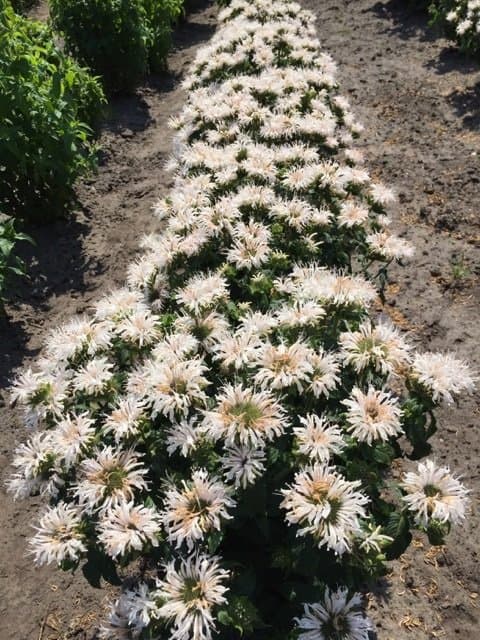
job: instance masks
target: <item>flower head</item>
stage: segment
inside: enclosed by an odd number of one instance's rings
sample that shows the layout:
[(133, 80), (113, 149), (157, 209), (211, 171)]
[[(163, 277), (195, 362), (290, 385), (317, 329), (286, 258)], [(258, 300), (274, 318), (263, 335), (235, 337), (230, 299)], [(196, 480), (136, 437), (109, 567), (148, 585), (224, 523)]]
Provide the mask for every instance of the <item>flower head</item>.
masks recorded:
[(361, 609), (362, 602), (360, 594), (354, 594), (349, 600), (347, 588), (340, 588), (336, 591), (331, 591), (327, 587), (322, 602), (304, 605), (304, 612), (302, 617), (296, 619), (297, 627), (300, 632), (299, 640), (369, 640), (369, 632), (372, 628), (372, 623), (364, 614)]
[(211, 640), (215, 627), (213, 612), (215, 607), (226, 602), (225, 594), (228, 589), (224, 584), (230, 574), (220, 566), (220, 558), (197, 553), (180, 560), (179, 566), (174, 560), (166, 565), (164, 578), (157, 583), (156, 597), (165, 602), (158, 610), (158, 617), (164, 619), (172, 624), (170, 640)]
[(467, 500), (468, 491), (460, 481), (452, 475), (447, 467), (437, 467), (432, 460), (427, 460), (418, 464), (417, 472), (408, 472), (403, 479), (402, 486), (406, 493), (403, 499), (414, 516), (417, 523), (426, 526), (433, 520), (456, 523), (464, 519)]

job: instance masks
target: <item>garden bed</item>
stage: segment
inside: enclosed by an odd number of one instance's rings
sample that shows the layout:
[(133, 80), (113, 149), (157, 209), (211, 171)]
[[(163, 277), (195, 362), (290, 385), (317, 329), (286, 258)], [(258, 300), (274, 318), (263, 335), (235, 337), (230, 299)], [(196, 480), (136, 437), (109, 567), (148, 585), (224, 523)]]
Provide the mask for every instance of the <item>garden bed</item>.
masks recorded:
[[(396, 271), (389, 281), (387, 312), (412, 332), (412, 339), (424, 348), (453, 349), (476, 364), (473, 353), (478, 343), (479, 330), (473, 313), (478, 300), (478, 259), (478, 219), (475, 207), (475, 156), (470, 155), (478, 148), (478, 135), (471, 129), (473, 116), (468, 111), (468, 96), (475, 92), (476, 77), (457, 54), (444, 55), (441, 41), (428, 41), (422, 20), (399, 11), (395, 2), (321, 2), (319, 33), (323, 45), (339, 64), (342, 90), (351, 93), (354, 110), (367, 127), (368, 163), (383, 181), (398, 186), (401, 202), (396, 225), (417, 245), (417, 255), (407, 268)], [(140, 234), (154, 227), (149, 208), (153, 200), (170, 186), (169, 177), (163, 178), (162, 166), (170, 147), (165, 135), (165, 121), (183, 105), (184, 96), (170, 76), (171, 88), (165, 91), (165, 78), (141, 90), (135, 98), (114, 102), (114, 115), (103, 138), (106, 156), (98, 177), (78, 189), (84, 209), (73, 221), (33, 233), (37, 238), (39, 266), (33, 271), (34, 289), (23, 284), (10, 311), (4, 342), (9, 355), (3, 375), (7, 378), (24, 357), (35, 355), (47, 331), (98, 299), (101, 293), (124, 282), (125, 269), (136, 250)], [(420, 545), (392, 568), (395, 576), (383, 603), (375, 604), (380, 640), (462, 636), (477, 629), (478, 564), (474, 565), (478, 523), (473, 516), (450, 537), (448, 551), (425, 555)], [(24, 554), (31, 513), (1, 497), (5, 517), (2, 580), (15, 573), (23, 579), (8, 582), (8, 597), (2, 601), (3, 638), (47, 638), (90, 637), (83, 630), (98, 613), (99, 596), (82, 581), (44, 570), (34, 570)], [(473, 399), (463, 402), (461, 410), (443, 412), (442, 427), (434, 445), (437, 457), (464, 473), (467, 484), (478, 494), (478, 448), (472, 426), (478, 413)], [(170, 64), (178, 72), (192, 56), (192, 43), (210, 36), (213, 12), (208, 9), (192, 16), (189, 24), (182, 29), (184, 48), (177, 49)], [(21, 437), (9, 414), (4, 423), (3, 452), (7, 464), (14, 444)], [(448, 73), (438, 74), (438, 60), (452, 68)], [(76, 617), (77, 635), (68, 635), (68, 626)], [(74, 263), (83, 265), (75, 272), (68, 271)], [(57, 590), (68, 587), (64, 597), (59, 598)], [(40, 501), (31, 500), (33, 512)], [(317, 2), (307, 8), (318, 11)]]

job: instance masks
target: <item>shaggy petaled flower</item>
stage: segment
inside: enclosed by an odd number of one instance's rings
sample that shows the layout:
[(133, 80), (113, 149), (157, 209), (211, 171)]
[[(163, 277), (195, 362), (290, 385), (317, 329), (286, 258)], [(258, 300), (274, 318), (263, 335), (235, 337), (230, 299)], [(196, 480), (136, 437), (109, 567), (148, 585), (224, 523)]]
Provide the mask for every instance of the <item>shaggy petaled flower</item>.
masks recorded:
[(349, 599), (348, 588), (341, 588), (335, 591), (331, 591), (327, 588), (324, 594), (322, 602), (305, 604), (303, 616), (295, 619), (299, 633), (298, 640), (368, 640), (372, 624), (362, 611), (362, 600), (360, 594), (355, 594)]
[(202, 540), (207, 532), (213, 529), (220, 530), (222, 521), (232, 517), (227, 510), (235, 506), (235, 502), (228, 494), (227, 487), (215, 477), (209, 477), (207, 471), (201, 469), (193, 472), (191, 481), (183, 481), (180, 488), (172, 486), (165, 492), (165, 508), (162, 514), (162, 520), (170, 541), (179, 548), (184, 541), (190, 550), (198, 540)]
[(229, 576), (229, 572), (221, 568), (219, 557), (206, 555), (197, 553), (180, 560), (179, 567), (174, 560), (166, 565), (164, 578), (158, 582), (156, 596), (165, 603), (158, 609), (158, 616), (171, 624), (170, 633), (170, 640), (211, 640), (212, 634), (216, 629), (213, 612), (214, 608), (226, 602), (225, 594), (229, 588), (224, 585)]
[(313, 459), (322, 462), (328, 462), (331, 457), (340, 453), (345, 445), (341, 430), (338, 425), (329, 423), (325, 418), (314, 414), (307, 414), (305, 417), (299, 416), (299, 420), (303, 426), (294, 428), (293, 431), (297, 439), (299, 452)]
[(112, 370), (113, 366), (105, 357), (100, 357), (91, 360), (79, 369), (75, 375), (73, 381), (73, 385), (76, 390), (92, 395), (99, 394), (105, 391), (108, 384), (113, 376)]
[(81, 518), (77, 508), (61, 502), (59, 504), (51, 508), (43, 515), (35, 528), (37, 532), (30, 541), (31, 552), (34, 556), (35, 563), (39, 565), (48, 564), (54, 562), (58, 564), (65, 561), (77, 561), (87, 550), (84, 536), (81, 532)]
[(370, 386), (366, 394), (357, 387), (354, 387), (351, 393), (351, 397), (342, 402), (347, 408), (346, 420), (348, 424), (347, 428), (354, 438), (370, 445), (376, 440), (385, 441), (403, 433), (400, 420), (402, 413), (397, 400), (388, 392), (377, 390)]
[(400, 260), (412, 257), (414, 253), (414, 247), (408, 242), (402, 239), (392, 235), (384, 231), (367, 235), (366, 240), (374, 254), (378, 254), (383, 257), (390, 260)]
[(239, 370), (256, 360), (263, 344), (257, 332), (249, 328), (241, 329), (234, 334), (225, 335), (221, 341), (214, 348), (215, 353), (214, 360), (220, 360), (224, 368), (232, 367), (236, 370)]
[(204, 433), (204, 431), (197, 423), (196, 419), (184, 420), (177, 423), (173, 423), (166, 432), (167, 440), (167, 451), (171, 456), (177, 449), (184, 458), (190, 455), (196, 448), (200, 440)]
[(66, 466), (69, 467), (75, 463), (80, 455), (88, 446), (92, 441), (95, 435), (95, 421), (89, 415), (87, 411), (79, 415), (67, 415), (65, 419), (55, 425), (55, 428), (52, 432), (52, 444), (59, 458), (63, 459)]
[(391, 373), (399, 371), (409, 360), (409, 347), (396, 328), (389, 324), (381, 323), (374, 325), (368, 319), (355, 331), (342, 333), (339, 338), (342, 349), (343, 359), (359, 373), (368, 368), (385, 375)]
[(324, 351), (320, 347), (319, 351), (312, 356), (311, 361), (313, 368), (313, 372), (308, 390), (317, 398), (324, 396), (328, 398), (331, 390), (335, 389), (340, 381), (339, 373), (341, 367), (335, 355)]
[(159, 414), (163, 414), (173, 420), (176, 414), (184, 417), (193, 405), (203, 405), (207, 397), (203, 390), (209, 383), (203, 374), (208, 370), (203, 361), (197, 358), (192, 360), (173, 362), (151, 362), (146, 366), (147, 389), (145, 393), (145, 400), (152, 405), (152, 413), (153, 417)]
[(241, 444), (227, 447), (221, 460), (224, 470), (224, 476), (227, 481), (232, 482), (236, 488), (241, 487), (244, 489), (249, 485), (254, 483), (258, 477), (262, 475), (265, 470), (264, 463), (266, 459), (264, 449), (260, 447), (253, 448), (248, 445)]
[(104, 429), (105, 433), (112, 433), (117, 443), (132, 436), (137, 434), (143, 417), (145, 416), (145, 403), (134, 397), (126, 397), (118, 402), (117, 406), (106, 418), (104, 424)]
[(85, 511), (90, 512), (99, 506), (103, 509), (111, 508), (123, 501), (129, 501), (134, 498), (135, 492), (147, 489), (147, 483), (144, 477), (148, 471), (143, 467), (138, 455), (132, 450), (124, 451), (107, 446), (92, 452), (91, 457), (83, 460), (79, 466), (78, 480), (74, 493)]
[(159, 514), (155, 509), (139, 505), (135, 505), (133, 501), (127, 502), (121, 502), (103, 513), (98, 526), (99, 531), (98, 540), (103, 544), (108, 555), (114, 558), (124, 555), (133, 550), (141, 551), (148, 542), (153, 546), (158, 546), (158, 536), (161, 527)]
[(465, 518), (468, 491), (460, 481), (451, 474), (448, 467), (439, 467), (431, 460), (427, 460), (418, 464), (417, 472), (408, 472), (403, 479), (402, 486), (406, 493), (404, 500), (415, 517), (416, 523), (427, 527), (432, 520), (443, 522), (457, 523)]
[(301, 527), (297, 535), (312, 534), (319, 547), (325, 546), (340, 555), (349, 550), (353, 539), (361, 530), (360, 519), (365, 517), (365, 507), (368, 502), (368, 498), (356, 489), (361, 485), (360, 481), (347, 481), (331, 467), (324, 464), (317, 463), (296, 473), (293, 485), (280, 491), (285, 496), (280, 506), (286, 510), (286, 519), (289, 524), (296, 524)]
[(227, 385), (217, 397), (217, 405), (214, 410), (205, 412), (205, 416), (203, 424), (205, 432), (214, 440), (223, 439), (227, 445), (241, 444), (254, 446), (260, 446), (266, 441), (270, 441), (282, 434), (287, 426), (283, 409), (273, 396), (266, 391), (257, 391), (252, 388), (245, 388), (240, 384), (234, 385)]
[(449, 403), (453, 402), (455, 396), (465, 391), (469, 393), (473, 392), (475, 385), (475, 380), (467, 364), (461, 360), (457, 359), (451, 354), (428, 353), (414, 355), (411, 376), (425, 388), (435, 402), (445, 401)]
[(298, 341), (289, 345), (282, 341), (279, 345), (267, 343), (263, 346), (259, 354), (257, 364), (259, 368), (254, 377), (255, 381), (263, 387), (269, 387), (273, 389), (284, 389), (295, 386), (300, 394), (310, 381), (314, 370), (312, 362), (314, 353), (304, 342)]
[(228, 290), (226, 281), (220, 275), (214, 274), (206, 275), (199, 275), (192, 277), (182, 289), (177, 292), (176, 299), (179, 305), (183, 305), (187, 310), (196, 315), (215, 304), (220, 300), (228, 297)]
[(126, 317), (117, 325), (116, 330), (123, 340), (130, 342), (141, 347), (153, 343), (159, 335), (159, 329), (157, 325), (158, 321), (157, 317), (147, 311), (140, 310)]

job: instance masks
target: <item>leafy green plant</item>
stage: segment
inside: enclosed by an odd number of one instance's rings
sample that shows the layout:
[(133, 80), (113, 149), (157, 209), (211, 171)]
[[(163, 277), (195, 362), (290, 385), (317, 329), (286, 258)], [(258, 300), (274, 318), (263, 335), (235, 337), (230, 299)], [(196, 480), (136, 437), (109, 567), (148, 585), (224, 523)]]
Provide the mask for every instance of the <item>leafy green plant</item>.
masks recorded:
[(172, 26), (179, 18), (183, 13), (184, 0), (143, 0), (149, 32), (149, 66), (151, 71), (158, 71), (164, 69), (166, 65), (167, 56), (172, 44), (171, 36), (172, 30)]
[(17, 15), (6, 0), (0, 1), (0, 209), (8, 215), (40, 220), (63, 215), (73, 199), (73, 186), (77, 178), (94, 169), (96, 161), (96, 149), (92, 130), (101, 114), (104, 97), (100, 84), (88, 72), (67, 56), (55, 45), (50, 28), (40, 23)]
[(13, 275), (22, 276), (26, 276), (26, 269), (25, 262), (18, 256), (14, 252), (16, 244), (21, 241), (27, 241), (33, 244), (32, 238), (24, 233), (18, 232), (15, 228), (15, 222), (12, 218), (4, 217), (0, 222), (0, 311), (3, 311), (3, 307), (5, 299), (5, 290), (9, 280)]
[(149, 33), (143, 0), (49, 0), (52, 24), (64, 37), (67, 50), (84, 64), (90, 67), (94, 73), (100, 75), (108, 92), (129, 92), (140, 82), (147, 72)]

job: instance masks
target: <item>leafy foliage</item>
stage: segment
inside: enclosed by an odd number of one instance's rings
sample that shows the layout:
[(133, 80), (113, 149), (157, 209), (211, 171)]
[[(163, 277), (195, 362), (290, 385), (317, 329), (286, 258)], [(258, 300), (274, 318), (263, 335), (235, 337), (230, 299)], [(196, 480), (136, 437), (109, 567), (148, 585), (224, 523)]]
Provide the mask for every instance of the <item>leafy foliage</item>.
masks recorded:
[(51, 15), (54, 27), (63, 35), (68, 51), (91, 68), (94, 72), (102, 77), (106, 88), (110, 92), (128, 92), (135, 88), (149, 70), (156, 71), (165, 68), (167, 55), (171, 45), (171, 35), (172, 25), (182, 13), (184, 0), (50, 0)]
[(33, 240), (27, 235), (16, 230), (15, 225), (15, 221), (11, 218), (6, 217), (0, 220), (0, 308), (3, 307), (6, 291), (7, 284), (12, 276), (26, 276), (26, 268), (23, 260), (15, 254), (15, 247), (18, 242), (23, 241), (27, 241), (33, 243)]
[(92, 129), (101, 113), (104, 96), (98, 81), (69, 57), (65, 56), (55, 44), (50, 30), (47, 26), (15, 14), (6, 0), (0, 0), (0, 166), (2, 170), (0, 185), (0, 208), (5, 214), (43, 220), (63, 214), (72, 200), (74, 180), (95, 168), (96, 152)]
[(51, 17), (53, 25), (64, 37), (67, 50), (95, 73), (101, 77), (108, 92), (129, 92), (142, 80), (147, 70), (148, 56), (148, 31), (145, 19), (145, 12), (142, 0), (49, 0)]
[(149, 35), (148, 44), (149, 67), (151, 71), (156, 72), (164, 69), (166, 65), (167, 56), (172, 44), (171, 34), (172, 32), (172, 25), (182, 16), (184, 0), (143, 0), (143, 5), (145, 9)]

